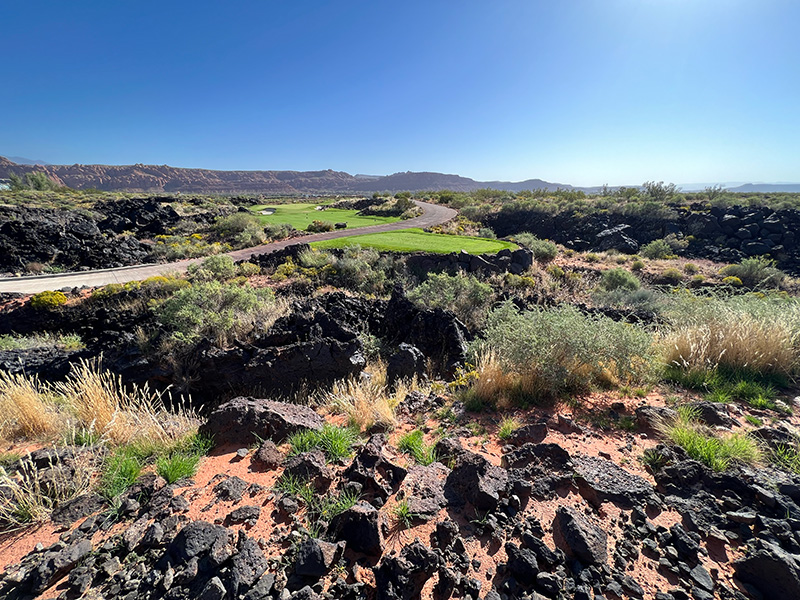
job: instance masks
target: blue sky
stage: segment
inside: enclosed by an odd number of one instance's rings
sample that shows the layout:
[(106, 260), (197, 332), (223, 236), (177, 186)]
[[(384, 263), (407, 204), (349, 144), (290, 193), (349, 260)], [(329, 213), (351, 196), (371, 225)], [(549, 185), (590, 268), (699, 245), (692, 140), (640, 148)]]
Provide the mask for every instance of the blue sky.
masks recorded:
[(39, 158), (52, 163), (161, 164), (222, 169), (331, 169), (373, 174), (425, 170), (455, 173), (483, 180), (538, 178), (577, 185), (632, 184), (654, 179), (677, 182), (800, 181), (800, 2), (793, 0), (434, 0), (397, 2), (340, 0), (336, 2), (251, 0), (178, 2), (170, 1), (7, 0), (0, 5), (2, 80), (0, 91), (0, 154)]

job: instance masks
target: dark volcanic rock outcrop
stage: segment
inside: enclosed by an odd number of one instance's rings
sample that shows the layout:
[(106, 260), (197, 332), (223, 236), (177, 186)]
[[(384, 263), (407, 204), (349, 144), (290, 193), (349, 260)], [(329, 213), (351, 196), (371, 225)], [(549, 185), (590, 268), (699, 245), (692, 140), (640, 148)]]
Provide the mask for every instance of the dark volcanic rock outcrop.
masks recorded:
[(82, 212), (35, 208), (0, 206), (0, 271), (17, 272), (25, 271), (32, 263), (51, 264), (74, 270), (105, 268), (141, 263), (147, 260), (149, 248), (129, 235), (117, 235), (101, 229), (93, 217)]
[(213, 410), (208, 419), (200, 428), (200, 432), (211, 436), (219, 443), (232, 443), (246, 445), (254, 443), (257, 438), (279, 441), (298, 430), (305, 429), (320, 430), (323, 424), (322, 418), (306, 406), (249, 397), (239, 397), (226, 402)]

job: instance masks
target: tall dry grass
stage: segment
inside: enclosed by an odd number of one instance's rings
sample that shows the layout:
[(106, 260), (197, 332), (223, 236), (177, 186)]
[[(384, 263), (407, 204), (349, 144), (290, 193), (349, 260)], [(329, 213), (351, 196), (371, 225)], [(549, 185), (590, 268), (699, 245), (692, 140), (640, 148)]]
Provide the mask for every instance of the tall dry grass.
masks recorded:
[(792, 377), (800, 373), (800, 303), (793, 300), (752, 296), (725, 301), (716, 299), (691, 308), (688, 312), (676, 318), (673, 328), (664, 336), (663, 343), (666, 364), (690, 371), (710, 371), (720, 367), (732, 369), (743, 369)]
[(49, 436), (61, 426), (59, 422), (61, 417), (53, 401), (52, 394), (39, 382), (38, 378), (17, 374), (13, 375), (6, 372), (0, 372), (0, 435), (4, 438)]
[(7, 438), (26, 437), (46, 439), (65, 438), (77, 430), (82, 430), (112, 445), (121, 445), (140, 441), (157, 444), (168, 444), (189, 434), (198, 426), (198, 420), (191, 410), (181, 408), (166, 410), (161, 394), (149, 390), (146, 386), (125, 386), (120, 377), (101, 370), (95, 361), (80, 361), (64, 382), (43, 385), (33, 376), (0, 374), (0, 409), (4, 418), (0, 423), (0, 435)]
[(397, 422), (395, 413), (397, 407), (410, 392), (421, 388), (415, 377), (414, 381), (400, 381), (390, 389), (386, 381), (386, 365), (381, 360), (369, 364), (365, 370), (371, 376), (367, 378), (352, 378), (334, 383), (331, 391), (321, 395), (318, 400), (319, 404), (326, 407), (335, 413), (344, 414), (351, 425), (365, 431), (377, 426), (389, 429), (394, 427)]

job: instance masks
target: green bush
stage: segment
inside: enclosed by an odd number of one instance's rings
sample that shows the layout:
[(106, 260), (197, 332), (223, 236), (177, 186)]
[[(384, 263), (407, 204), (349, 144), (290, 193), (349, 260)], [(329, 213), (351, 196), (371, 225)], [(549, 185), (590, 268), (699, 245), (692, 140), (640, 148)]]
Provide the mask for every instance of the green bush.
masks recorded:
[(558, 253), (558, 248), (554, 243), (539, 238), (533, 234), (528, 232), (522, 232), (513, 237), (514, 242), (531, 250), (536, 260), (540, 262), (548, 262), (554, 259)]
[(36, 310), (53, 310), (66, 304), (67, 298), (63, 292), (59, 291), (43, 291), (32, 296), (30, 300), (30, 306)]
[(665, 259), (673, 257), (674, 253), (673, 249), (667, 241), (663, 239), (657, 239), (647, 244), (640, 249), (639, 253), (644, 257), (650, 259)]
[(452, 312), (463, 322), (472, 328), (480, 328), (485, 321), (486, 314), (493, 300), (493, 292), (491, 286), (480, 281), (472, 275), (458, 275), (452, 276), (445, 273), (430, 273), (424, 282), (408, 293), (408, 298), (421, 308), (438, 308)]
[(631, 270), (634, 271), (639, 271), (643, 270), (645, 265), (643, 261), (638, 259), (633, 261), (631, 265)]
[(222, 281), (226, 281), (231, 279), (237, 275), (237, 268), (232, 258), (226, 255), (216, 255), (205, 259), (200, 263), (191, 264), (187, 269), (189, 279), (193, 281), (210, 281), (215, 280)]
[(622, 290), (634, 291), (640, 288), (641, 284), (637, 277), (627, 270), (621, 267), (617, 267), (603, 272), (600, 284), (601, 288), (607, 291)]
[(231, 215), (218, 218), (214, 226), (215, 231), (222, 241), (229, 243), (233, 246), (239, 248), (244, 248), (258, 245), (263, 243), (266, 238), (264, 229), (258, 217), (248, 212), (237, 212)]
[(492, 352), (505, 373), (522, 376), (521, 400), (531, 402), (553, 399), (567, 394), (587, 392), (595, 385), (606, 386), (616, 383), (631, 383), (645, 381), (653, 374), (654, 358), (651, 334), (642, 327), (616, 321), (600, 315), (586, 315), (568, 305), (552, 309), (538, 308), (522, 312), (508, 301), (489, 313), (484, 339), (471, 343), (471, 351), (476, 361)]
[(333, 256), (330, 260), (330, 268), (322, 270), (322, 274), (325, 280), (335, 285), (364, 293), (382, 294), (392, 285), (391, 277), (394, 269), (394, 258), (390, 255), (382, 255), (374, 249), (363, 249), (357, 245), (351, 245), (344, 248), (340, 256)]
[(765, 257), (752, 257), (743, 260), (738, 264), (726, 266), (720, 270), (720, 275), (726, 278), (731, 277), (738, 278), (744, 285), (750, 288), (778, 288), (785, 278), (785, 273), (775, 267), (775, 261)]
[(264, 233), (268, 239), (273, 241), (285, 239), (290, 236), (295, 229), (292, 225), (284, 223), (283, 224), (269, 223), (264, 225)]
[(218, 281), (199, 282), (178, 291), (156, 308), (156, 316), (163, 327), (169, 331), (172, 338), (183, 344), (192, 344), (205, 335), (214, 339), (221, 345), (226, 345), (240, 335), (250, 332), (259, 320), (267, 317), (274, 308), (274, 293), (268, 289), (256, 290), (250, 287), (222, 283)]
[(664, 270), (660, 275), (660, 280), (666, 284), (675, 285), (683, 281), (683, 275), (679, 269), (671, 267)]
[(334, 223), (328, 221), (318, 220), (314, 220), (307, 226), (306, 231), (312, 233), (317, 233), (333, 231), (335, 227)]

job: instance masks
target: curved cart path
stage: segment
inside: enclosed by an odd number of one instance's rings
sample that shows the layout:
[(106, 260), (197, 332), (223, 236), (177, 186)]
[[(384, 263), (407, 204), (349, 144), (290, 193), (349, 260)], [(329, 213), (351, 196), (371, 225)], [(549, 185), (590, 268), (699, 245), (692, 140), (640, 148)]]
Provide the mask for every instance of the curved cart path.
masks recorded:
[[(71, 288), (85, 286), (95, 287), (113, 283), (122, 283), (139, 280), (167, 273), (185, 272), (189, 265), (203, 260), (203, 258), (196, 258), (161, 264), (150, 264), (52, 275), (0, 278), (0, 293), (23, 293), (32, 294), (47, 290), (56, 290), (67, 287)], [(398, 222), (309, 235), (225, 253), (235, 260), (249, 259), (251, 255), (267, 254), (292, 245), (364, 234), (430, 227), (444, 223), (456, 216), (457, 211), (440, 205), (414, 201), (424, 211), (421, 216)]]

